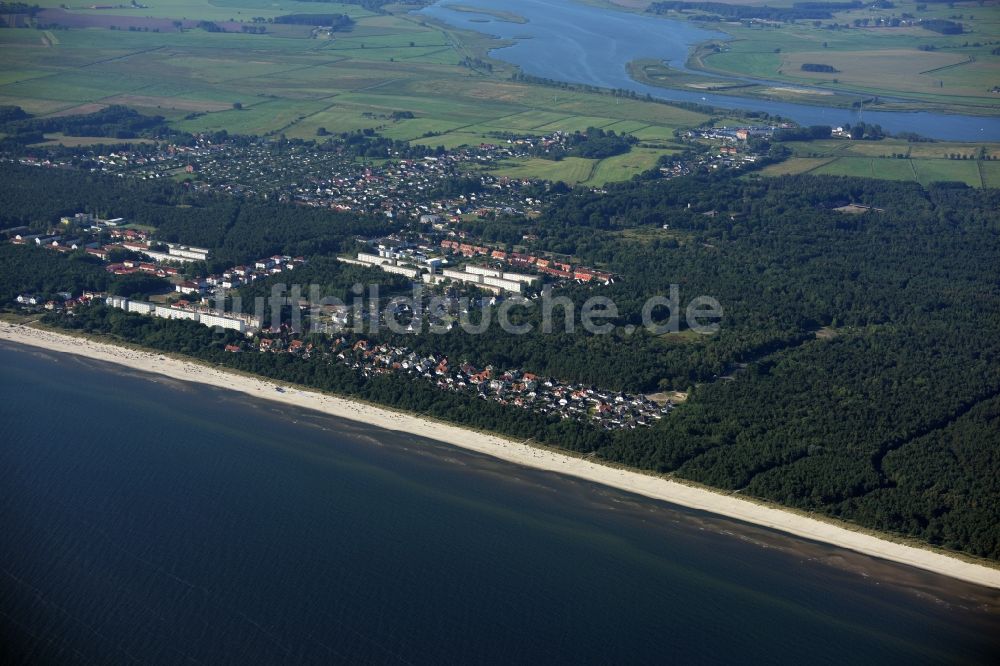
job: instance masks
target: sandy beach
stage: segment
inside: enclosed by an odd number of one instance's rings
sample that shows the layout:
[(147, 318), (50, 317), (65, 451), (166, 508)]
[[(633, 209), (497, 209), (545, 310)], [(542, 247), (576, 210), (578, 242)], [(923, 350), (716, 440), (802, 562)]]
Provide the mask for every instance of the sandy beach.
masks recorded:
[(281, 392), (275, 391), (278, 384), (156, 354), (8, 323), (0, 321), (0, 339), (57, 352), (74, 354), (180, 380), (196, 382), (313, 410), (387, 429), (429, 438), (520, 465), (569, 475), (647, 497), (735, 519), (883, 559), (908, 565), (976, 584), (1000, 589), (1000, 569), (969, 562), (938, 552), (897, 543), (795, 513), (641, 472), (615, 468), (541, 448), (337, 397), (291, 388)]

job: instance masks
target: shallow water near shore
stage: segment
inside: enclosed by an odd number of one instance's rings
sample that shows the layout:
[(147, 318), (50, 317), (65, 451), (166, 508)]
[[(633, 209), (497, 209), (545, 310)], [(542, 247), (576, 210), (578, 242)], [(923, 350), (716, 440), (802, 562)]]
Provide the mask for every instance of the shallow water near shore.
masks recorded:
[(990, 662), (1000, 630), (1000, 593), (906, 567), (541, 471), (528, 469), (441, 444), (235, 393), (0, 341), (0, 531), (0, 605), (5, 649), (34, 663), (122, 662), (303, 663), (341, 661), (428, 663), (486, 661), (552, 662), (773, 661)]

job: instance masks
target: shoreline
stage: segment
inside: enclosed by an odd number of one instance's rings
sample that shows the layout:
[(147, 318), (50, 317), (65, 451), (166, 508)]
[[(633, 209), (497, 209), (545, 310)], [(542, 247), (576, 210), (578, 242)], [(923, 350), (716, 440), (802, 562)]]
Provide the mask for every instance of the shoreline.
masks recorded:
[(297, 388), (275, 389), (283, 384), (160, 354), (0, 321), (0, 339), (53, 352), (73, 354), (183, 381), (189, 381), (238, 392), (394, 431), (424, 437), (522, 466), (566, 475), (679, 506), (714, 514), (897, 563), (903, 564), (989, 588), (1000, 589), (1000, 569), (968, 561), (936, 551), (895, 542), (787, 510), (641, 472), (610, 466), (540, 447), (348, 399)]
[[(760, 79), (710, 67), (703, 59), (704, 47), (716, 41), (729, 43), (743, 39), (727, 32), (724, 25), (702, 21), (693, 21), (694, 24), (706, 30), (718, 32), (725, 35), (725, 39), (711, 39), (691, 44), (684, 65), (688, 72), (681, 69), (673, 70), (681, 74), (717, 76), (736, 82), (746, 81), (748, 85), (762, 87), (759, 91), (738, 92), (722, 89), (709, 92), (750, 101), (764, 101), (797, 104), (850, 111), (855, 108), (849, 103), (815, 99), (820, 95), (787, 98), (777, 94), (768, 94), (768, 88), (779, 91), (783, 88), (811, 88), (824, 91), (839, 98), (872, 97), (883, 101), (866, 107), (873, 111), (925, 113), (991, 118), (997, 117), (996, 109), (985, 100), (980, 104), (958, 106), (952, 103), (915, 98), (899, 97), (895, 94), (871, 90), (840, 88), (817, 89), (814, 84), (778, 80)], [(647, 17), (645, 10), (652, 2), (621, 0), (598, 0), (594, 2), (578, 0), (582, 3)], [(626, 65), (629, 78), (636, 82), (666, 90), (692, 91), (692, 89), (680, 84), (659, 83), (643, 80), (632, 75), (631, 70), (632, 61)], [(681, 17), (662, 14), (651, 15), (665, 20), (682, 21)]]
[[(986, 118), (995, 118), (998, 114), (994, 106), (978, 105), (957, 106), (951, 103), (886, 95), (873, 90), (820, 87), (813, 83), (757, 78), (716, 69), (706, 65), (701, 58), (702, 49), (717, 40), (710, 40), (692, 45), (683, 69), (671, 67), (668, 62), (652, 58), (637, 58), (626, 63), (626, 74), (632, 82), (666, 91), (703, 92), (749, 102), (760, 101), (787, 104), (795, 104), (846, 111), (855, 111), (858, 98), (865, 99), (865, 110), (892, 113), (928, 113)], [(652, 62), (665, 66), (670, 78), (659, 80), (646, 76), (642, 70)], [(685, 84), (685, 77), (696, 79), (700, 76), (717, 80), (718, 87), (704, 87)], [(719, 111), (733, 111), (719, 107)]]

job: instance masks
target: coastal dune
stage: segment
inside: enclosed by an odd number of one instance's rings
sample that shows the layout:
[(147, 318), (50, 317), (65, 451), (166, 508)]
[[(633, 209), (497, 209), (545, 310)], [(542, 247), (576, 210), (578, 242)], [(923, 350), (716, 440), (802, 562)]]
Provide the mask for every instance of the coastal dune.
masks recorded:
[(429, 438), (516, 464), (571, 476), (658, 500), (727, 517), (879, 558), (911, 566), (979, 585), (1000, 589), (1000, 569), (964, 560), (936, 551), (898, 543), (786, 510), (633, 470), (621, 469), (499, 437), (321, 393), (290, 388), (280, 392), (276, 390), (280, 384), (157, 354), (0, 321), (0, 339), (55, 352), (74, 354), (180, 380), (196, 382), (364, 423), (391, 430)]

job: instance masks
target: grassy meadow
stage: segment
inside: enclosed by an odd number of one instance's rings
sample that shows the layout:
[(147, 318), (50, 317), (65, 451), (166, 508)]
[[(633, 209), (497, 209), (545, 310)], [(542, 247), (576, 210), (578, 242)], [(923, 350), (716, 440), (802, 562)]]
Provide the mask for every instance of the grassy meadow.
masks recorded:
[(963, 182), (972, 187), (997, 187), (1000, 183), (1000, 144), (994, 143), (975, 144), (971, 143), (943, 142), (911, 143), (891, 139), (874, 142), (839, 140), (808, 142), (792, 142), (785, 144), (793, 150), (793, 156), (784, 162), (766, 167), (762, 173), (769, 176), (792, 174), (833, 175), (857, 176), (893, 180), (915, 181), (925, 185), (933, 182), (948, 181)]
[[(543, 160), (506, 165), (513, 173), (579, 182), (629, 178), (642, 165), (655, 163), (655, 156), (671, 149), (674, 129), (703, 122), (706, 116), (669, 106), (590, 93), (551, 89), (508, 81), (509, 71), (498, 63), (494, 74), (459, 65), (464, 57), (481, 57), (497, 43), (484, 35), (456, 31), (403, 12), (384, 15), (370, 13), (356, 5), (256, 0), (164, 0), (153, 7), (94, 10), (81, 3), (62, 10), (61, 21), (102, 20), (107, 26), (60, 29), (0, 28), (0, 53), (6, 66), (0, 74), (0, 104), (19, 105), (30, 113), (42, 115), (91, 112), (111, 104), (125, 104), (146, 113), (162, 115), (179, 129), (191, 132), (225, 130), (230, 132), (314, 138), (321, 127), (330, 133), (372, 128), (386, 137), (450, 147), (496, 140), (497, 133), (541, 134), (598, 127), (633, 133), (650, 146), (625, 159), (586, 160), (577, 169)], [(302, 27), (259, 23), (287, 13), (345, 13), (356, 21), (352, 30), (327, 36), (276, 30)], [(173, 21), (220, 21), (229, 30), (240, 30), (238, 24), (265, 25), (272, 34), (213, 33), (197, 28), (177, 29)], [(126, 15), (131, 21), (172, 19), (160, 32), (109, 28)], [(55, 11), (62, 3), (44, 0), (39, 4)]]
[[(223, 131), (309, 139), (322, 130), (333, 133), (372, 128), (385, 137), (450, 148), (495, 141), (503, 134), (543, 134), (595, 127), (634, 134), (642, 143), (629, 153), (602, 160), (571, 158), (560, 161), (528, 159), (499, 164), (498, 172), (512, 177), (541, 178), (598, 186), (630, 177), (653, 166), (660, 156), (678, 150), (673, 131), (705, 121), (708, 116), (666, 105), (579, 91), (562, 90), (511, 82), (509, 66), (496, 62), (492, 73), (460, 65), (464, 58), (483, 58), (498, 42), (482, 34), (457, 31), (396, 8), (392, 14), (373, 14), (356, 5), (268, 0), (165, 0), (147, 8), (91, 9), (89, 4), (41, 0), (67, 28), (0, 28), (0, 104), (14, 104), (38, 115), (89, 113), (111, 104), (125, 104), (146, 113), (163, 115), (178, 129), (194, 132)], [(995, 70), (1000, 57), (989, 55), (988, 37), (998, 30), (998, 18), (986, 8), (962, 7), (962, 20), (973, 33), (954, 38), (914, 28), (823, 30), (809, 23), (724, 27), (736, 37), (723, 52), (702, 57), (704, 67), (739, 74), (775, 78), (829, 88), (829, 100), (847, 100), (828, 79), (837, 78), (843, 85), (897, 87), (936, 98), (956, 94), (968, 104), (997, 101), (980, 95), (979, 81)], [(905, 144), (832, 141), (795, 145), (795, 156), (765, 173), (844, 174), (917, 181), (958, 180), (977, 186), (997, 186), (1000, 162), (949, 159), (953, 154), (980, 157), (979, 146), (971, 144)], [(308, 27), (271, 24), (266, 19), (290, 13), (344, 13), (356, 20), (351, 31), (316, 35)], [(802, 61), (833, 64), (840, 71), (836, 76), (800, 72)], [(231, 32), (219, 33), (188, 26), (200, 20), (217, 22)], [(919, 16), (951, 15), (960, 10), (932, 6)], [(267, 35), (238, 33), (241, 24), (267, 27)], [(925, 86), (928, 71), (945, 84), (943, 92)], [(705, 76), (691, 73), (672, 83), (693, 86)], [(86, 137), (49, 139), (83, 146)], [(795, 97), (793, 85), (770, 95)], [(905, 0), (892, 11), (916, 10)], [(134, 29), (110, 29), (128, 19)], [(936, 51), (916, 51), (919, 45), (935, 44)], [(850, 20), (856, 12), (848, 12), (837, 21)]]
[[(813, 102), (839, 103), (837, 99), (809, 99), (815, 95), (795, 86), (816, 87), (833, 94), (851, 93), (891, 98), (877, 100), (881, 109), (931, 108), (987, 115), (1000, 114), (1000, 95), (991, 91), (1000, 83), (1000, 57), (992, 53), (1000, 44), (1000, 14), (993, 3), (922, 3), (915, 0), (899, 0), (886, 9), (862, 8), (834, 13), (834, 18), (817, 21), (800, 20), (792, 23), (762, 22), (745, 23), (731, 22), (705, 24), (730, 34), (733, 39), (696, 51), (689, 64), (716, 73), (765, 79), (788, 85), (733, 88), (729, 93)], [(853, 27), (854, 21), (899, 18), (905, 13), (915, 20), (944, 19), (961, 23), (966, 31), (959, 35), (945, 35), (914, 25), (895, 27)], [(719, 81), (680, 72), (654, 69), (647, 71), (649, 82), (675, 87), (719, 85)], [(801, 70), (804, 63), (826, 64), (838, 71), (827, 73)], [(792, 2), (735, 2), (729, 4), (788, 5)], [(671, 13), (664, 16), (686, 20), (693, 12)], [(841, 27), (830, 30), (831, 23)]]

